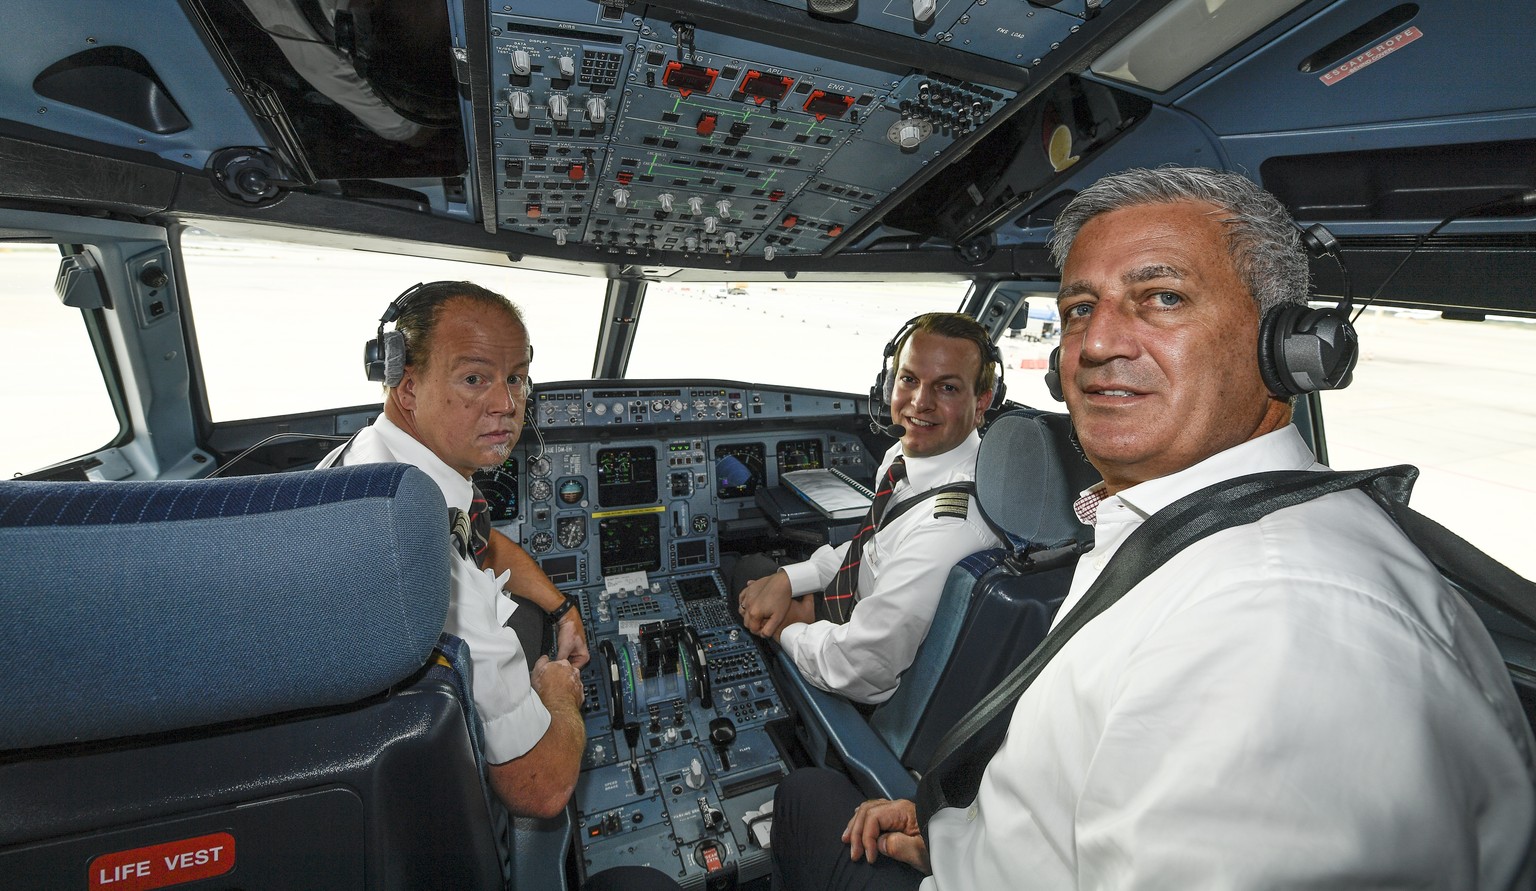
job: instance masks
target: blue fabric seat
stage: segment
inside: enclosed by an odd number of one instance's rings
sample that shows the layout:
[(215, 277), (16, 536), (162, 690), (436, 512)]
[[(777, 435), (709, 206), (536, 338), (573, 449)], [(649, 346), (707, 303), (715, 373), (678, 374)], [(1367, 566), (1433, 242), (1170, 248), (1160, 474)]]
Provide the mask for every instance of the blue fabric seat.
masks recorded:
[[(924, 768), (943, 734), (1042, 640), (1070, 584), (1076, 553), (1092, 538), (1092, 530), (1078, 521), (1071, 507), (1078, 493), (1097, 482), (1099, 476), (1070, 441), (1070, 422), (1064, 414), (1018, 411), (997, 418), (983, 437), (977, 461), (977, 503), (992, 523), (1009, 535), (1006, 546), (975, 553), (952, 568), (930, 629), (894, 695), (865, 718), (847, 700), (808, 685), (783, 650), (777, 651), (777, 673), (786, 694), (805, 720), (802, 741), (816, 764), (844, 768), (865, 793), (875, 797), (910, 798), (915, 792), (914, 772)], [(1060, 555), (1039, 565), (1031, 558), (1044, 552)]]
[(81, 869), (104, 869), (159, 845), (219, 847), (234, 869), (197, 887), (497, 888), (504, 882), (462, 680), (451, 665), (460, 643), (440, 636), (448, 604), (450, 569), (446, 508), (437, 486), (417, 468), (387, 464), (224, 480), (135, 483), (0, 482), (0, 594), (8, 619), (0, 633), (0, 664), (9, 682), (0, 706), (0, 873), (10, 889), (78, 885)]

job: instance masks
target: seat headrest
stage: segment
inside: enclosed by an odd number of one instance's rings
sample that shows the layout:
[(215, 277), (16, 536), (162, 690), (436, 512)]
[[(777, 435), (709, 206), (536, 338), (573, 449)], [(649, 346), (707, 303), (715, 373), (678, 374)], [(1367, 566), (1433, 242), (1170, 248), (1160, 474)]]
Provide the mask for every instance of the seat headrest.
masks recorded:
[(397, 464), (382, 464), (198, 482), (0, 482), (0, 600), (5, 618), (0, 635), (0, 670), (7, 679), (7, 695), (0, 698), (0, 750), (145, 734), (356, 702), (410, 675), (427, 660), (447, 616), (450, 577), (448, 520), (442, 492), (422, 470)]
[(978, 454), (976, 476), (978, 505), (994, 524), (1027, 543), (1047, 548), (1090, 539), (1092, 530), (1078, 520), (1071, 507), (1080, 492), (1098, 482), (1101, 477), (1070, 442), (1070, 422), (1066, 414), (1018, 411), (1002, 415), (992, 422), (982, 439)]

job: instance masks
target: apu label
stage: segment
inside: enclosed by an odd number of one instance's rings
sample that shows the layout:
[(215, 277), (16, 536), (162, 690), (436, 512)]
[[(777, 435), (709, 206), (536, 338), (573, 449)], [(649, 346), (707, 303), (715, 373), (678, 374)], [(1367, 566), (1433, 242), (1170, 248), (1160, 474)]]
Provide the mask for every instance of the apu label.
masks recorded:
[(229, 873), (235, 864), (235, 840), (229, 833), (215, 833), (207, 835), (102, 855), (93, 859), (89, 867), (88, 888), (116, 891), (146, 891)]

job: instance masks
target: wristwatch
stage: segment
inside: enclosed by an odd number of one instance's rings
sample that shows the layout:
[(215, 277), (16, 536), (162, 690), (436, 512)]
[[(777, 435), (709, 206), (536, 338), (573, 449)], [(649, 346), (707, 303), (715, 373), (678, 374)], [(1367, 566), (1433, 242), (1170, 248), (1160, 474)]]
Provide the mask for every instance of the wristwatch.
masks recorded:
[(552, 621), (558, 621), (568, 612), (572, 609), (575, 604), (574, 598), (565, 595), (561, 605), (552, 610), (546, 612), (547, 617)]

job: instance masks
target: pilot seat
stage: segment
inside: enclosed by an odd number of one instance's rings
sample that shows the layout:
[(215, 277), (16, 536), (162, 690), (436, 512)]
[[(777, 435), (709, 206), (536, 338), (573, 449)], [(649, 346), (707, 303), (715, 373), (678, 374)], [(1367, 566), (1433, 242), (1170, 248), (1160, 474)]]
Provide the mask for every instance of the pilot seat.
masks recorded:
[(1092, 529), (1076, 519), (1071, 503), (1100, 478), (1072, 441), (1067, 415), (1023, 410), (1000, 415), (987, 429), (978, 452), (976, 503), (992, 526), (1007, 536), (1005, 546), (975, 553), (951, 569), (930, 629), (894, 694), (866, 715), (844, 698), (809, 685), (784, 651), (776, 648), (776, 674), (781, 690), (803, 720), (797, 730), (813, 764), (844, 770), (868, 797), (912, 798), (917, 790), (914, 774), (926, 768), (943, 735), (1040, 643), (1067, 592), (1078, 555), (1092, 542)]
[(7, 682), (0, 708), (0, 874), (7, 889), (162, 887), (195, 880), (199, 889), (319, 888), (417, 889), (504, 887), (503, 864), (479, 765), (472, 715), (460, 676), (451, 666), (459, 642), (440, 638), (447, 609), (450, 574), (446, 510), (439, 490), (423, 472), (403, 465), (379, 465), (191, 482), (4, 482), (0, 490), (0, 592), (6, 616), (0, 659)]

